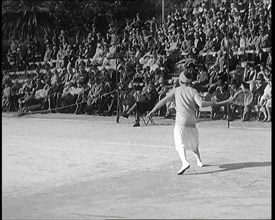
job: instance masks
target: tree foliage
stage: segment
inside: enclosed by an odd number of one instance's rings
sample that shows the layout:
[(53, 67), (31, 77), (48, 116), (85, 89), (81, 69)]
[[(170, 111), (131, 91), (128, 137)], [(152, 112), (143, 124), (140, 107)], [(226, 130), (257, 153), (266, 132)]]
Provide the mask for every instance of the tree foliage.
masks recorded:
[[(4, 33), (8, 33), (12, 35), (20, 33), (23, 36), (33, 36), (38, 32), (47, 33), (54, 28), (58, 32), (63, 29), (67, 32), (69, 36), (74, 36), (79, 32), (85, 34), (91, 31), (94, 25), (97, 31), (104, 32), (106, 31), (110, 22), (115, 20), (119, 26), (125, 24), (125, 18), (134, 18), (138, 12), (142, 20), (152, 19), (152, 17), (161, 18), (162, 8), (162, 0), (122, 0), (118, 1), (114, 0), (90, 0), (44, 1), (26, 1), (28, 0), (14, 1), (4, 0), (2, 3), (2, 29)], [(166, 15), (170, 9), (187, 0), (165, 0), (165, 7)]]
[(33, 38), (35, 34), (39, 32), (44, 34), (49, 33), (53, 27), (53, 24), (50, 11), (46, 1), (28, 1), (23, 0), (19, 1), (2, 1), (2, 32), (9, 36), (16, 36), (24, 38), (24, 37)]

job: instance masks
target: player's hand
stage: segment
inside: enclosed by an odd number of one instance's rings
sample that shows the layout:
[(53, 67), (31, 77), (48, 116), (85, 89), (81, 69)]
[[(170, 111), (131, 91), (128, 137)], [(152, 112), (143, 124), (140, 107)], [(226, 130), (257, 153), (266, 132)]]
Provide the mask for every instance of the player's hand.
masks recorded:
[(216, 107), (214, 106), (219, 106), (221, 104), (215, 100), (214, 99), (213, 104), (212, 106)]

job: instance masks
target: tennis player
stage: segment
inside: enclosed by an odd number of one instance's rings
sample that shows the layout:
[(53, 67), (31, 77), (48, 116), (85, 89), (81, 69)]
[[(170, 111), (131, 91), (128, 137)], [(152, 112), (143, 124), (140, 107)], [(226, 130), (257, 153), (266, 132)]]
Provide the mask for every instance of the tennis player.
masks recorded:
[(158, 102), (152, 110), (148, 113), (146, 117), (150, 117), (150, 116), (164, 105), (167, 101), (171, 100), (175, 100), (176, 110), (176, 116), (174, 128), (174, 139), (175, 147), (178, 153), (182, 163), (180, 170), (176, 173), (179, 175), (183, 174), (190, 166), (190, 165), (186, 158), (186, 149), (191, 150), (195, 154), (198, 166), (203, 167), (204, 165), (201, 160), (199, 149), (199, 142), (198, 131), (196, 127), (196, 106), (203, 107), (213, 106), (216, 104), (213, 102), (209, 102), (203, 101), (199, 94), (195, 89), (190, 86), (192, 79), (192, 75), (190, 71), (186, 68), (179, 76), (179, 80), (180, 86), (173, 89), (162, 99)]

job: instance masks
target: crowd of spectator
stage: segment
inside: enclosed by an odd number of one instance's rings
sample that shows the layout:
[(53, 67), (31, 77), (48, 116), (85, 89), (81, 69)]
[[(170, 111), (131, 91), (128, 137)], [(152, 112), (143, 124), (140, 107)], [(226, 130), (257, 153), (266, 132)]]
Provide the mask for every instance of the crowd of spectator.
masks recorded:
[[(2, 111), (7, 111), (12, 108), (22, 111), (31, 111), (39, 109), (48, 109), (54, 112), (63, 112), (79, 114), (97, 114), (112, 115), (116, 110), (117, 98), (119, 98), (122, 115), (126, 117), (133, 111), (138, 112), (137, 103), (146, 103), (142, 106), (150, 106), (165, 95), (173, 86), (177, 86), (176, 69), (187, 68), (191, 70), (193, 75), (192, 86), (200, 92), (204, 98), (211, 98), (220, 101), (227, 99), (239, 90), (246, 89), (253, 93), (253, 102), (243, 108), (231, 105), (212, 109), (211, 118), (235, 119), (240, 116), (244, 120), (249, 120), (254, 117), (259, 120), (270, 121), (271, 117), (272, 42), (271, 37), (271, 5), (263, 1), (247, 1), (242, 4), (238, 0), (228, 7), (225, 2), (207, 4), (203, 2), (198, 3), (188, 0), (167, 16), (164, 23), (157, 21), (154, 17), (149, 20), (142, 20), (138, 12), (135, 18), (125, 20), (125, 26), (117, 28), (115, 21), (110, 21), (109, 28), (106, 33), (98, 33), (95, 28), (86, 36), (82, 36), (78, 33), (71, 43), (66, 34), (66, 30), (56, 31), (52, 37), (45, 35), (43, 44), (37, 38), (29, 40), (25, 47), (22, 39), (18, 41), (11, 39), (6, 61), (2, 61), (3, 74), (2, 87)], [(169, 103), (161, 114), (169, 117), (173, 104)], [(22, 77), (17, 73), (23, 69)], [(136, 126), (140, 125), (138, 115)], [(23, 75), (28, 80), (23, 80)]]

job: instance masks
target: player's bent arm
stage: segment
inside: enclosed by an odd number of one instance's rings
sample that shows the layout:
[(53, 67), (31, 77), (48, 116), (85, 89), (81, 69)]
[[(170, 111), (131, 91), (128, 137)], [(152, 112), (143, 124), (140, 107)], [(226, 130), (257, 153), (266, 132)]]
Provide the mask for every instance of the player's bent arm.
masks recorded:
[(174, 97), (174, 90), (172, 90), (172, 91), (168, 93), (165, 97), (158, 102), (152, 110), (148, 113), (147, 117), (148, 117), (159, 109), (169, 101), (173, 99)]

